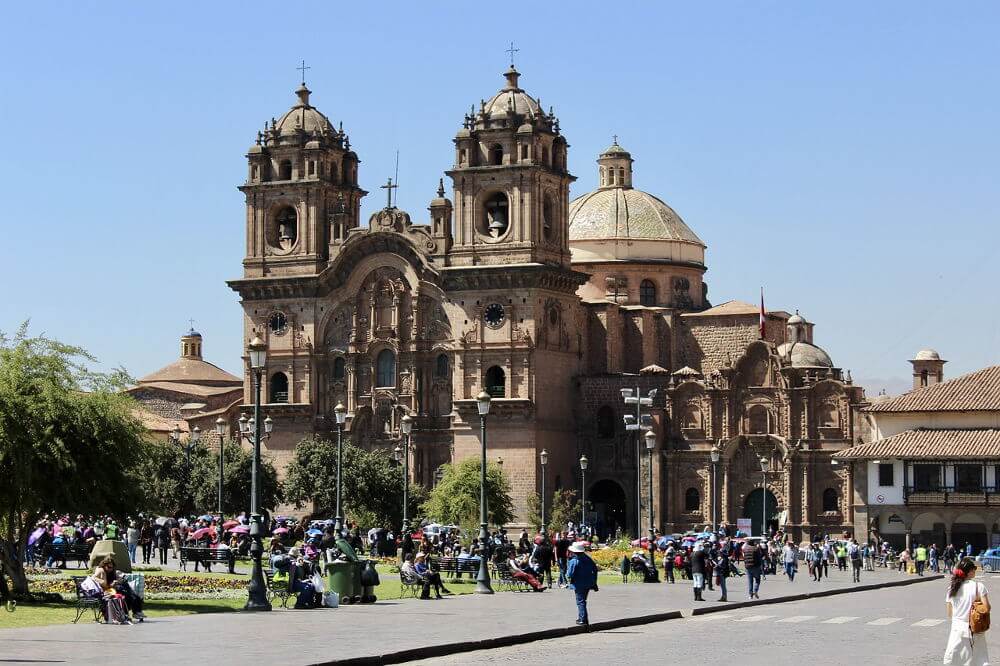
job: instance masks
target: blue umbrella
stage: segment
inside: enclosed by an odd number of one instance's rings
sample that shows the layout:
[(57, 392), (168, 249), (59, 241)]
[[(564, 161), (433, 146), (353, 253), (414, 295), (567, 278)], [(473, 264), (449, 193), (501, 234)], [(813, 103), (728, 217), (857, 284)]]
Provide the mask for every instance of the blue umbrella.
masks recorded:
[(321, 530), (314, 528), (307, 531), (306, 534), (311, 536), (322, 535), (323, 533)]

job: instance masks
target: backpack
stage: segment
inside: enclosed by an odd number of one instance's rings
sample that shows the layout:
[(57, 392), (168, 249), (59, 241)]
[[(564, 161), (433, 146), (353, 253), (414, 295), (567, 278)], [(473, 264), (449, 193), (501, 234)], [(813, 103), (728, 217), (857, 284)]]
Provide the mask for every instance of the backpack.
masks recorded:
[(128, 612), (125, 606), (123, 597), (117, 594), (112, 596), (107, 597), (106, 610), (106, 619), (108, 623), (115, 624), (124, 624), (129, 622)]
[(976, 589), (976, 596), (972, 603), (969, 616), (969, 623), (971, 634), (977, 634), (986, 632), (990, 626), (990, 614), (982, 600), (979, 593), (979, 584), (974, 582)]

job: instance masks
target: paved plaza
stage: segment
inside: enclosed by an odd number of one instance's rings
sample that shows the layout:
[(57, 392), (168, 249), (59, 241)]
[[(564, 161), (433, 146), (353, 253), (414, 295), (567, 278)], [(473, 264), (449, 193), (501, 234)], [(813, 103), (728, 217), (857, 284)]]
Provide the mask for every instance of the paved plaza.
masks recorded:
[[(824, 591), (856, 588), (846, 573), (833, 572), (833, 577), (816, 584), (804, 576), (789, 584), (783, 576), (769, 577), (762, 587), (760, 604), (739, 608), (747, 598), (742, 578), (732, 579), (729, 609), (691, 619), (693, 609), (719, 608), (718, 593), (706, 592), (706, 603), (693, 602), (690, 583), (606, 585), (591, 598), (592, 633), (529, 643), (528, 639), (577, 633), (572, 592), (557, 589), (539, 593), (503, 593), (488, 597), (468, 595), (436, 601), (403, 600), (329, 610), (281, 610), (263, 614), (233, 613), (154, 618), (133, 627), (106, 626), (92, 623), (0, 630), (0, 662), (38, 662), (86, 664), (122, 663), (141, 656), (145, 665), (176, 663), (179, 654), (212, 654), (213, 664), (245, 663), (246, 650), (232, 651), (233, 641), (254, 637), (255, 662), (289, 666), (330, 663), (340, 660), (391, 661), (429, 656), (421, 650), (465, 642), (465, 649), (481, 647), (480, 641), (515, 637), (512, 643), (526, 643), (525, 647), (501, 648), (455, 656), (465, 663), (481, 663), (497, 654), (521, 661), (535, 650), (549, 654), (560, 646), (597, 646), (597, 653), (621, 654), (622, 643), (648, 635), (655, 641), (669, 637), (675, 647), (691, 640), (714, 646), (730, 642), (729, 654), (745, 643), (728, 638), (731, 630), (748, 641), (768, 626), (768, 645), (777, 646), (771, 637), (816, 635), (818, 640), (839, 629), (859, 636), (859, 626), (891, 633), (910, 631), (913, 623), (925, 619), (928, 625), (919, 631), (941, 634), (943, 623), (931, 626), (943, 613), (944, 580), (937, 579), (903, 587), (819, 597), (774, 604), (771, 600)], [(882, 570), (864, 575), (862, 585), (919, 580), (915, 577)], [(650, 616), (671, 617), (680, 618), (649, 624)], [(718, 641), (723, 624), (727, 640)], [(387, 578), (384, 586), (397, 584)], [(883, 624), (866, 624), (879, 619)]]

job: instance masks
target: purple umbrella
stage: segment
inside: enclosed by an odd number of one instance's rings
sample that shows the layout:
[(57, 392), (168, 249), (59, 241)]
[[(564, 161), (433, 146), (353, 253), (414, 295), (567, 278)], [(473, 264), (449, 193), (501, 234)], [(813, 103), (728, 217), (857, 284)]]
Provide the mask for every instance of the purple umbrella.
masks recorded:
[(279, 527), (274, 530), (273, 534), (283, 534), (288, 533), (288, 529), (284, 527)]
[(228, 530), (232, 533), (237, 534), (249, 534), (250, 530), (249, 526), (242, 525), (238, 525)]
[(29, 537), (28, 545), (34, 545), (41, 536), (41, 535), (45, 533), (45, 529), (41, 527), (35, 529)]

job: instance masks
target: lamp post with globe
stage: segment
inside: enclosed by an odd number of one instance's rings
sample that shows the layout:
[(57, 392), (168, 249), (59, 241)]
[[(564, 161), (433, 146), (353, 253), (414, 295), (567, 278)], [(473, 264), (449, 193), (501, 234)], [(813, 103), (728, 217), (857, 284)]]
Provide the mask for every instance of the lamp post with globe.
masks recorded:
[(486, 484), (487, 457), (486, 438), (486, 417), (489, 412), (491, 401), (490, 395), (483, 390), (476, 398), (478, 412), (480, 417), (481, 435), (480, 501), (480, 531), (479, 538), (483, 551), (481, 557), (475, 592), (479, 594), (493, 594), (488, 566), (488, 561), (491, 549), (487, 546), (489, 539), (487, 527), (487, 507)]

